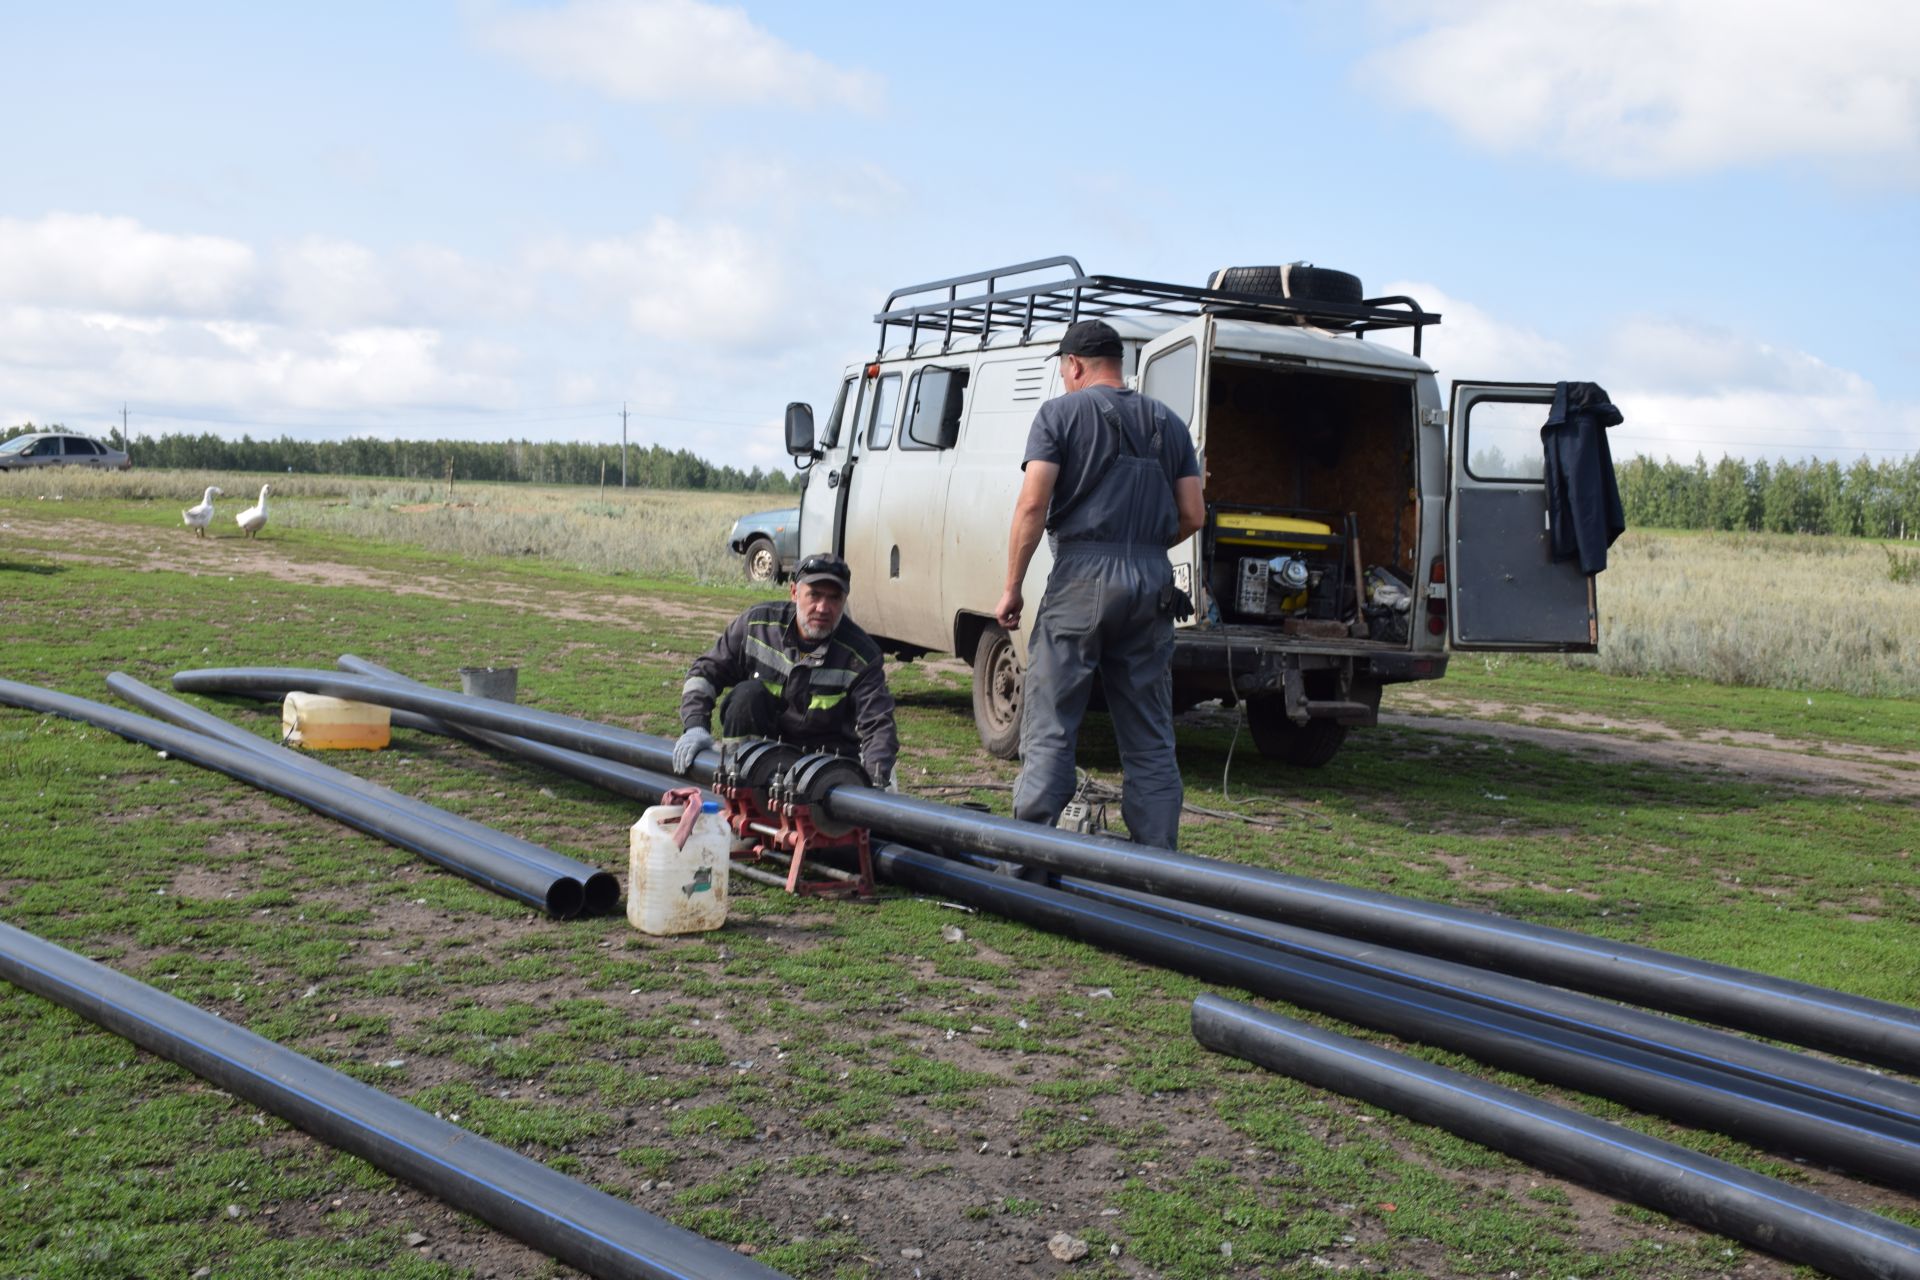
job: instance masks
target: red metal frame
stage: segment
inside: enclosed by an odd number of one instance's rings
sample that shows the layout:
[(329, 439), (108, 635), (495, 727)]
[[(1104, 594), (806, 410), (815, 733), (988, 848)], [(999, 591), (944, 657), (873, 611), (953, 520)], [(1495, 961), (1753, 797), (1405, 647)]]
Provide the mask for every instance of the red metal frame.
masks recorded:
[[(856, 827), (836, 836), (823, 831), (815, 822), (809, 804), (769, 803), (755, 788), (716, 785), (711, 788), (723, 798), (723, 815), (738, 840), (752, 843), (752, 848), (732, 854), (736, 861), (786, 860), (785, 890), (796, 895), (826, 897), (848, 895), (870, 900), (876, 893), (868, 830)], [(801, 877), (808, 857), (833, 851), (852, 850), (858, 869), (851, 880)]]

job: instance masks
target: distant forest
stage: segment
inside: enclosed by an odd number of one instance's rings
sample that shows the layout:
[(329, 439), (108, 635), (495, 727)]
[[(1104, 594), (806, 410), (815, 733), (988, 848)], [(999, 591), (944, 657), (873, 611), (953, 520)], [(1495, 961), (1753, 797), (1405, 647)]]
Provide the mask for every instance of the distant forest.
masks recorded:
[[(240, 438), (234, 441), (211, 434), (133, 435), (130, 448), (116, 429), (104, 438), (112, 447), (126, 450), (141, 467), (376, 476), (428, 481), (443, 480), (451, 463), (454, 480), (599, 485), (604, 463), (608, 483), (619, 483), (621, 459), (620, 446), (571, 442), (349, 439), (336, 441)], [(688, 450), (671, 450), (655, 445), (627, 449), (628, 484), (641, 488), (789, 493), (797, 487), (788, 473), (713, 464)], [(27, 424), (0, 432), (1, 439), (31, 431), (65, 429)]]
[[(1751, 461), (1727, 456), (1710, 465), (1700, 456), (1690, 464), (1638, 456), (1615, 465), (1629, 526), (1642, 527), (1920, 539), (1920, 454), (1896, 461)], [(444, 479), (451, 460), (455, 480), (598, 485), (603, 462), (609, 482), (617, 482), (621, 455), (618, 445), (539, 442), (399, 441), (362, 438), (334, 441), (228, 439), (206, 435), (133, 436), (130, 451), (137, 465), (149, 467), (379, 476), (429, 481)], [(654, 446), (629, 448), (628, 480), (634, 487), (790, 494), (798, 489), (791, 473), (712, 464), (689, 451)], [(29, 424), (0, 431), (0, 439), (35, 430), (61, 430)], [(115, 448), (126, 448), (117, 430), (105, 437)]]
[(1629, 527), (1819, 534), (1889, 539), (1920, 539), (1920, 454), (1897, 461), (1871, 462), (1862, 458), (1844, 467), (1836, 461), (1754, 461), (1725, 457), (1710, 466), (1701, 456), (1691, 464), (1637, 457), (1615, 466)]

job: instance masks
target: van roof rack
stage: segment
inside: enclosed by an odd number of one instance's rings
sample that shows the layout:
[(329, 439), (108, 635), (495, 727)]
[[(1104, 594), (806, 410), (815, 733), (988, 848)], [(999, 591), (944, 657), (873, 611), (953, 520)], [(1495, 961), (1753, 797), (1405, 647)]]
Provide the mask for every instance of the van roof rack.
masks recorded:
[[(1413, 355), (1420, 355), (1422, 328), (1440, 322), (1440, 314), (1424, 311), (1414, 299), (1401, 295), (1372, 298), (1353, 303), (1309, 300), (1108, 276), (1089, 276), (1074, 257), (1061, 255), (896, 289), (875, 319), (880, 326), (879, 355), (885, 354), (890, 326), (906, 326), (909, 350), (924, 334), (941, 333), (944, 352), (957, 336), (978, 335), (982, 342), (995, 330), (1018, 330), (1025, 339), (1040, 325), (1132, 314), (1153, 314), (1190, 318), (1211, 310), (1230, 314), (1235, 318), (1292, 322), (1310, 320), (1321, 327), (1360, 338), (1373, 329), (1413, 328)], [(1038, 281), (1007, 283), (1008, 279), (1059, 269), (1067, 273)], [(921, 295), (945, 294), (929, 300)]]

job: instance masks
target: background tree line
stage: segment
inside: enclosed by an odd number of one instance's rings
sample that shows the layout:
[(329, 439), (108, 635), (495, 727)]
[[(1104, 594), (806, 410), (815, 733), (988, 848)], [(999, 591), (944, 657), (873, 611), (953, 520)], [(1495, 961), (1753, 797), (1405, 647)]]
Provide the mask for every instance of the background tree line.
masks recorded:
[(1846, 466), (1834, 461), (1751, 461), (1726, 456), (1710, 466), (1702, 456), (1689, 464), (1638, 457), (1615, 466), (1628, 526), (1710, 530), (1821, 534), (1891, 539), (1920, 539), (1920, 454), (1897, 461), (1870, 462), (1863, 457)]
[[(619, 445), (568, 442), (350, 439), (322, 441), (241, 437), (235, 441), (211, 434), (133, 435), (130, 447), (115, 428), (106, 437), (107, 443), (130, 454), (139, 467), (375, 476), (431, 481), (445, 479), (450, 462), (454, 480), (599, 485), (604, 463), (607, 481), (618, 483), (621, 462)], [(790, 493), (796, 489), (791, 476), (784, 472), (716, 465), (685, 449), (671, 450), (655, 446), (629, 446), (627, 461), (628, 484), (644, 488)], [(37, 430), (62, 430), (29, 423), (0, 432), (0, 439)]]
[[(1700, 455), (1690, 464), (1639, 456), (1616, 465), (1627, 522), (1636, 527), (1819, 534), (1897, 539), (1920, 539), (1920, 454), (1895, 461), (1754, 460), (1726, 457), (1711, 465)], [(450, 460), (456, 480), (598, 485), (603, 462), (610, 481), (619, 478), (619, 446), (568, 442), (349, 439), (337, 441), (227, 439), (209, 434), (134, 435), (129, 452), (140, 467), (362, 475), (431, 481), (445, 478)], [(691, 452), (654, 446), (629, 448), (628, 483), (646, 488), (792, 493), (798, 488), (789, 472), (714, 465)], [(0, 430), (0, 440), (35, 430), (59, 430), (27, 424)], [(115, 448), (129, 448), (116, 428), (105, 437)]]

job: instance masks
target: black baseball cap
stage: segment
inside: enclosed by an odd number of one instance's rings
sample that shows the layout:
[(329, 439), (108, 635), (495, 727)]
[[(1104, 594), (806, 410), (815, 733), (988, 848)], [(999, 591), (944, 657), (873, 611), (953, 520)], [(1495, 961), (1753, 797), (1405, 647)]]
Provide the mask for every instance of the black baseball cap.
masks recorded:
[(850, 568), (842, 557), (829, 553), (819, 553), (803, 558), (795, 568), (795, 581), (799, 586), (822, 582), (834, 582), (845, 592), (850, 589)]
[(1056, 349), (1049, 356), (1074, 355), (1099, 358), (1119, 358), (1123, 353), (1121, 340), (1116, 330), (1103, 320), (1082, 320), (1069, 326)]

